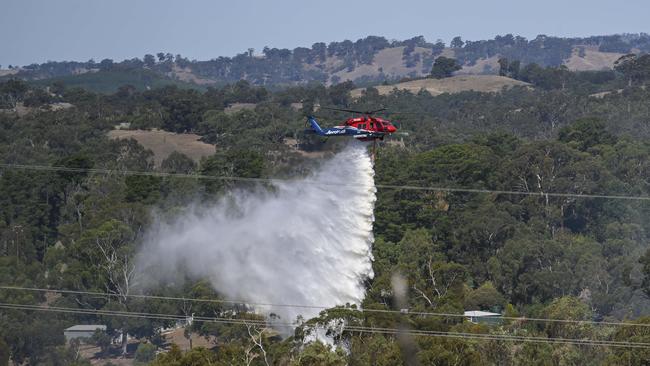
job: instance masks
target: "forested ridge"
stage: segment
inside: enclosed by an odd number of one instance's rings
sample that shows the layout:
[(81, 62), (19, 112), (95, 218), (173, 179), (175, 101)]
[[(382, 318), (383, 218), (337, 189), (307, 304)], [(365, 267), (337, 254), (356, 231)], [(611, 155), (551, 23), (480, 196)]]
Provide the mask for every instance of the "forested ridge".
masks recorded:
[[(309, 47), (297, 47), (293, 49), (280, 49), (268, 46), (260, 50), (248, 49), (232, 57), (219, 56), (209, 60), (191, 60), (182, 55), (163, 52), (117, 61), (111, 59), (80, 61), (55, 61), (21, 66), (7, 65), (12, 73), (3, 79), (16, 77), (42, 84), (51, 82), (55, 79), (102, 92), (112, 92), (123, 83), (130, 83), (141, 90), (166, 84), (173, 84), (201, 89), (209, 85), (218, 86), (244, 80), (256, 85), (271, 87), (319, 82), (335, 84), (349, 79), (360, 85), (369, 85), (385, 82), (394, 82), (406, 77), (418, 77), (428, 74), (437, 57), (451, 55), (464, 67), (471, 69), (470, 73), (496, 74), (497, 68), (487, 64), (477, 68), (477, 64), (496, 57), (517, 60), (524, 66), (530, 64), (557, 67), (566, 64), (574, 53), (579, 57), (585, 57), (587, 51), (611, 54), (650, 53), (650, 35), (643, 33), (571, 38), (539, 35), (532, 39), (510, 34), (497, 36), (493, 39), (483, 40), (464, 40), (457, 36), (447, 44), (441, 40), (430, 42), (420, 35), (406, 40), (389, 40), (380, 36), (370, 36), (354, 41), (348, 40), (327, 43), (318, 42)], [(380, 52), (393, 49), (395, 54), (388, 57), (393, 59), (384, 66), (393, 70), (376, 65), (371, 68)], [(610, 64), (604, 64), (593, 69), (612, 68)]]
[[(650, 247), (650, 100), (648, 56), (628, 56), (612, 71), (575, 73), (561, 67), (537, 65), (518, 70), (514, 76), (533, 84), (496, 93), (465, 92), (435, 96), (396, 90), (386, 96), (369, 87), (358, 100), (350, 97), (354, 83), (301, 85), (271, 90), (243, 80), (202, 91), (171, 86), (142, 90), (127, 84), (114, 93), (101, 94), (57, 82), (40, 87), (13, 79), (0, 83), (0, 328), (0, 363), (52, 365), (89, 364), (75, 341), (65, 346), (62, 330), (74, 324), (107, 324), (107, 333), (98, 332), (88, 342), (98, 347), (97, 359), (125, 356), (139, 364), (168, 365), (378, 365), (415, 364), (456, 365), (547, 364), (645, 365), (650, 357)], [(261, 315), (246, 311), (246, 305), (223, 302), (195, 302), (132, 296), (129, 274), (144, 232), (156, 215), (164, 217), (184, 210), (190, 202), (215, 202), (231, 189), (273, 190), (272, 182), (258, 183), (221, 179), (193, 179), (192, 175), (249, 178), (292, 178), (305, 176), (317, 162), (304, 151), (338, 152), (345, 143), (304, 134), (305, 115), (315, 113), (325, 126), (338, 123), (347, 116), (317, 107), (327, 105), (362, 109), (383, 106), (402, 133), (380, 141), (375, 167), (375, 183), (379, 185), (375, 207), (373, 279), (365, 279), (367, 294), (359, 312), (353, 304), (325, 310), (316, 319), (303, 319), (289, 337), (282, 337)], [(156, 167), (151, 152), (133, 140), (110, 140), (106, 132), (123, 123), (133, 128), (198, 134), (218, 152), (198, 162), (175, 152)], [(168, 285), (145, 295), (208, 300), (227, 300), (205, 281), (185, 280), (181, 286)], [(210, 346), (185, 351), (165, 343), (160, 330), (190, 316), (197, 320), (187, 324), (185, 333), (208, 337)], [(473, 324), (461, 316), (465, 310), (494, 311), (509, 317), (499, 325)], [(327, 329), (335, 346), (310, 341), (309, 332), (318, 324)], [(35, 305), (77, 310), (66, 313), (18, 309), (16, 305)], [(642, 347), (594, 345), (596, 341), (645, 343)], [(254, 108), (231, 113), (226, 108), (234, 103), (255, 103)], [(75, 293), (18, 290), (7, 287), (82, 291)], [(502, 73), (514, 72), (512, 58), (502, 64)], [(83, 309), (100, 309), (114, 314), (82, 314)], [(380, 186), (433, 187), (427, 190), (386, 188)], [(369, 329), (402, 329), (408, 336)], [(124, 317), (133, 314), (168, 314), (164, 317)], [(204, 318), (227, 318), (228, 323), (200, 321)], [(569, 322), (527, 321), (522, 318), (565, 320)], [(403, 297), (394, 283), (404, 281)], [(134, 340), (129, 343), (119, 335), (128, 333)], [(129, 173), (170, 173), (166, 176)], [(340, 332), (341, 320), (350, 328)]]

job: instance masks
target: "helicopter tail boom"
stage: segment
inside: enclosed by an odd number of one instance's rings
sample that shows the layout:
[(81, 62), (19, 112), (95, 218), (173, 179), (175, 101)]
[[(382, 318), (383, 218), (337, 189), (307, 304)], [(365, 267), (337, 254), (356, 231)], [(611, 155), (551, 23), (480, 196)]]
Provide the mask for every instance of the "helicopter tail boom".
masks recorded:
[(317, 134), (321, 136), (334, 136), (353, 135), (356, 133), (350, 133), (350, 131), (344, 128), (338, 127), (322, 129), (313, 116), (311, 116), (308, 119), (311, 126), (312, 131)]
[(325, 135), (325, 133), (318, 123), (314, 117), (310, 116), (308, 119), (311, 126), (311, 129), (317, 134), (323, 136)]

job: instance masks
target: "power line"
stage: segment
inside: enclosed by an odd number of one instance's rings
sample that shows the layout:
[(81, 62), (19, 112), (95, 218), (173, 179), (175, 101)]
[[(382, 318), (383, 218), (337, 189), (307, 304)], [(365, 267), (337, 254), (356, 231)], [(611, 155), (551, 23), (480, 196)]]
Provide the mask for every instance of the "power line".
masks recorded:
[[(30, 165), (6, 164), (0, 163), (0, 167), (5, 168), (47, 171), (54, 171), (77, 172), (134, 175), (216, 180), (254, 182), (258, 183), (265, 182), (285, 183), (289, 179), (233, 177), (186, 174), (136, 171), (120, 171), (105, 169), (93, 169)], [(585, 198), (623, 199), (630, 200), (650, 200), (649, 196), (591, 195), (587, 194), (527, 192), (513, 191), (462, 188), (442, 187), (429, 187), (402, 185), (391, 185), (379, 184), (374, 186), (379, 188), (403, 190), (438, 191), (476, 193), (505, 194), (539, 196)], [(199, 299), (193, 299), (146, 295), (128, 295), (133, 297), (190, 301), (198, 301), (232, 303), (240, 303), (261, 306), (290, 307), (326, 309), (329, 307), (309, 305), (275, 304), (251, 303), (244, 301)], [(558, 319), (529, 318), (521, 317), (501, 317), (503, 319), (521, 321), (558, 322), (567, 323), (626, 326), (650, 327), (650, 324), (640, 324), (609, 322), (600, 322)], [(466, 317), (459, 314), (420, 312), (403, 312), (391, 310), (373, 309), (349, 309), (362, 312), (393, 313), (426, 316), (455, 317)], [(44, 289), (34, 289), (0, 286), (0, 288), (18, 290), (38, 290), (65, 293), (73, 293), (100, 296), (117, 296), (112, 294), (92, 292)], [(321, 182), (302, 180), (301, 183), (315, 185), (340, 187), (350, 185), (345, 183)]]
[[(11, 169), (18, 169), (40, 171), (91, 173), (116, 174), (120, 175), (135, 176), (169, 177), (187, 179), (215, 180), (220, 181), (233, 181), (257, 183), (286, 183), (293, 180), (282, 178), (257, 178), (230, 176), (218, 176), (195, 174), (172, 173), (125, 170), (118, 170), (91, 168), (78, 168), (55, 166), (12, 164), (0, 163), (0, 168)], [(613, 195), (605, 194), (587, 194), (552, 192), (537, 192), (502, 190), (481, 189), (457, 187), (446, 187), (424, 186), (405, 185), (375, 184), (374, 187), (380, 189), (423, 191), (456, 192), (463, 193), (478, 193), (512, 195), (534, 196), (545, 197), (561, 197), (587, 199), (611, 199), (645, 201), (650, 201), (650, 196)], [(303, 179), (299, 182), (303, 184), (321, 186), (334, 186), (339, 189), (347, 187), (353, 187), (347, 182), (320, 182)]]
[(134, 298), (164, 300), (187, 301), (195, 302), (216, 303), (239, 304), (245, 304), (255, 306), (270, 306), (279, 307), (298, 308), (321, 309), (328, 309), (328, 306), (308, 305), (286, 304), (260, 303), (253, 303), (243, 300), (233, 300), (211, 299), (191, 298), (167, 296), (136, 294), (132, 294), (120, 295), (112, 293), (85, 291), (74, 290), (56, 289), (36, 288), (9, 286), (0, 286), (0, 289), (11, 290), (33, 291), (38, 292), (49, 292), (84, 295), (107, 297), (117, 297), (122, 296)]
[(516, 195), (535, 196), (546, 197), (558, 197), (581, 198), (585, 199), (588, 198), (614, 199), (627, 200), (646, 200), (650, 201), (650, 196), (636, 196), (614, 195), (584, 194), (563, 193), (551, 192), (536, 192), (518, 191), (500, 190), (478, 189), (464, 188), (442, 187), (425, 187), (406, 185), (392, 185), (378, 184), (374, 186), (380, 188), (400, 190), (438, 191), (450, 192), (473, 193), (484, 193), (493, 194)]
[[(473, 333), (399, 329), (391, 328), (380, 328), (350, 325), (344, 325), (339, 329), (344, 332), (375, 333), (399, 335), (423, 336), (503, 341), (563, 344), (634, 348), (650, 349), (650, 343), (621, 341), (614, 341), (591, 339), (579, 339), (567, 338), (523, 336), (500, 334), (487, 334)], [(168, 320), (187, 320), (187, 316), (172, 314), (157, 314), (122, 311), (94, 309), (85, 309), (19, 304), (0, 303), (0, 308), (15, 310), (40, 311), (105, 316), (113, 316)], [(192, 316), (193, 321), (244, 325), (296, 327), (297, 324), (269, 322), (263, 320)]]
[[(72, 290), (23, 287), (15, 286), (4, 286), (0, 285), (0, 289), (9, 290), (41, 292), (47, 292), (108, 297), (125, 297), (147, 299), (182, 301), (225, 304), (241, 304), (253, 306), (262, 306), (326, 310), (332, 308), (331, 306), (266, 303), (259, 303), (242, 300), (208, 299), (166, 296), (135, 294), (120, 295), (112, 293)], [(563, 323), (583, 325), (616, 326), (650, 328), (650, 324), (645, 324), (620, 322), (577, 320), (566, 319), (538, 318), (518, 317), (498, 316), (499, 319), (524, 322), (534, 322)], [(379, 309), (344, 308), (347, 310), (365, 313), (381, 313), (430, 317), (457, 318), (468, 318), (463, 314), (428, 312), (419, 312)]]
[[(490, 340), (519, 341), (549, 343), (561, 343), (639, 348), (650, 348), (650, 343), (611, 341), (588, 339), (553, 338), (490, 334), (485, 334), (416, 330), (406, 330), (390, 328), (379, 328), (359, 326), (343, 326), (341, 331), (378, 333), (389, 334), (403, 334), (417, 336), (435, 336)], [(170, 320), (186, 320), (188, 317), (171, 314), (155, 314), (120, 311), (109, 311), (105, 310), (47, 307), (31, 305), (0, 304), (0, 308), (20, 310), (29, 310), (44, 311), (111, 316), (120, 316), (142, 318)], [(214, 317), (198, 317), (194, 316), (193, 321), (211, 322), (244, 325), (251, 325), (268, 326), (268, 322), (260, 320), (224, 318)], [(296, 324), (271, 322), (272, 326), (296, 327)]]

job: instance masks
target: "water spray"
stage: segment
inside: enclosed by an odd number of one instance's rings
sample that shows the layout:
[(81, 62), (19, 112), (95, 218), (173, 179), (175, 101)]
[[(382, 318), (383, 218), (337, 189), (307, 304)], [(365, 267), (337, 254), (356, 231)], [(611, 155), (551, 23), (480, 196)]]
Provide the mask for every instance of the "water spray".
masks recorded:
[[(232, 192), (213, 206), (196, 205), (170, 222), (160, 221), (149, 230), (138, 258), (138, 267), (149, 286), (176, 280), (179, 272), (192, 279), (206, 279), (225, 298), (242, 300), (254, 303), (314, 305), (329, 307), (362, 302), (365, 292), (363, 281), (373, 276), (371, 261), (372, 231), (375, 194), (372, 163), (365, 146), (360, 143), (353, 143), (322, 165), (306, 180), (320, 182), (347, 182), (345, 187), (326, 184), (303, 184), (301, 179), (279, 183), (272, 192)], [(286, 321), (293, 321), (300, 315), (307, 319), (317, 315), (320, 309), (280, 307), (274, 308), (269, 306), (255, 311), (275, 314)]]

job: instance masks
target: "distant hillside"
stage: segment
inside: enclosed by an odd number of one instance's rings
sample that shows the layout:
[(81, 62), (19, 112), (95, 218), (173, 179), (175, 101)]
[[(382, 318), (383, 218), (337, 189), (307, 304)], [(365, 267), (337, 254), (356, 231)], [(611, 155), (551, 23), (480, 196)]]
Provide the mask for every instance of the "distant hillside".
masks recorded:
[[(508, 89), (514, 86), (529, 86), (530, 84), (524, 82), (501, 76), (495, 75), (459, 75), (443, 79), (422, 79), (399, 83), (392, 85), (380, 85), (375, 87), (379, 92), (380, 95), (388, 95), (393, 89), (405, 90), (416, 93), (423, 89), (435, 96), (445, 93), (456, 93), (464, 91), (493, 92), (501, 91), (504, 88)], [(365, 89), (361, 88), (351, 91), (352, 97), (359, 97)]]
[(577, 71), (593, 71), (611, 69), (616, 61), (626, 53), (610, 52), (603, 52), (598, 50), (597, 47), (590, 47), (582, 46), (574, 48), (571, 57), (564, 61), (564, 63), (570, 70)]
[(117, 91), (119, 87), (126, 85), (130, 85), (141, 91), (150, 88), (155, 88), (170, 85), (175, 85), (184, 88), (198, 88), (198, 84), (188, 83), (162, 75), (153, 71), (145, 69), (127, 69), (125, 70), (116, 69), (112, 70), (105, 70), (95, 71), (57, 77), (33, 80), (33, 84), (46, 86), (56, 82), (61, 82), (68, 87), (79, 87), (96, 92), (103, 93), (113, 93)]
[[(458, 74), (497, 74), (499, 69), (498, 59), (519, 60), (522, 65), (535, 63), (543, 67), (564, 65), (573, 70), (581, 71), (611, 69), (615, 61), (626, 53), (650, 53), (650, 35), (642, 33), (581, 38), (563, 38), (540, 35), (531, 40), (513, 35), (498, 36), (491, 40), (465, 41), (458, 36), (448, 45), (440, 41), (431, 43), (421, 36), (402, 41), (389, 41), (382, 37), (370, 36), (360, 40), (313, 44), (310, 48), (298, 47), (292, 50), (265, 47), (259, 55), (252, 49), (232, 57), (220, 57), (205, 61), (188, 60), (180, 55), (159, 53), (116, 63), (109, 59), (98, 62), (48, 62), (0, 72), (0, 80), (12, 77), (50, 82), (46, 79), (61, 78), (65, 82), (101, 91), (114, 90), (116, 85), (131, 84), (139, 88), (170, 83), (174, 81), (202, 86), (221, 85), (245, 79), (254, 85), (293, 85), (314, 82), (333, 84), (348, 80), (354, 81), (358, 85), (375, 85), (385, 81), (394, 82), (406, 77), (417, 78), (428, 74), (435, 59), (441, 55), (456, 58), (463, 67)], [(113, 73), (116, 70), (129, 70)]]

